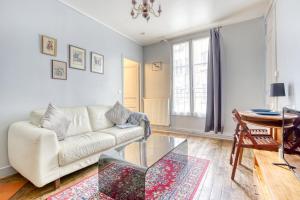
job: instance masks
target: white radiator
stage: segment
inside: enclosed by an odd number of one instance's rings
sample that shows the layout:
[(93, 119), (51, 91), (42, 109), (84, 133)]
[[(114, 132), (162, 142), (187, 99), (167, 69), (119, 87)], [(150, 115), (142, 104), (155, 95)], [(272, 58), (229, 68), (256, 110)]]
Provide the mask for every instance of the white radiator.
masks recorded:
[(168, 126), (170, 125), (170, 118), (169, 103), (169, 99), (167, 98), (144, 98), (144, 111), (147, 115), (148, 116), (151, 123), (151, 124), (155, 125)]

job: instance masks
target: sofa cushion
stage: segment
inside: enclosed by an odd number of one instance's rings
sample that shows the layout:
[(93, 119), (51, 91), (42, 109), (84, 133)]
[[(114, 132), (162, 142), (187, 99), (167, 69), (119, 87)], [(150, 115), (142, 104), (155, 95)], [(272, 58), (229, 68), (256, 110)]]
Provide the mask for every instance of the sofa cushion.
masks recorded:
[(88, 106), (88, 111), (90, 118), (90, 120), (93, 131), (96, 131), (113, 127), (113, 123), (109, 120), (106, 118), (105, 113), (112, 107), (110, 106), (104, 106), (100, 105), (98, 106)]
[(131, 140), (141, 136), (144, 136), (144, 129), (140, 126), (136, 127), (123, 129), (115, 127), (109, 128), (110, 129), (101, 130), (101, 132), (110, 134), (111, 135), (115, 137), (116, 139), (117, 144), (120, 144)]
[[(59, 108), (66, 114), (71, 121), (70, 125), (67, 132), (66, 137), (92, 131), (89, 118), (89, 115), (86, 107), (82, 106), (80, 107), (57, 107)], [(39, 109), (31, 112), (30, 117), (30, 119), (31, 123), (39, 127), (41, 127), (41, 120), (46, 110), (47, 109)]]
[(109, 134), (107, 134), (99, 132), (91, 132), (83, 134), (74, 136), (66, 138), (65, 140), (59, 142), (60, 149), (59, 152), (59, 165), (62, 166), (78, 160), (100, 152), (110, 148), (114, 146), (115, 144), (115, 137)]
[(89, 118), (88, 112), (86, 107), (67, 107), (61, 109), (67, 114), (71, 121), (67, 134), (67, 138), (69, 136), (76, 135), (92, 131)]
[(44, 114), (46, 110), (47, 109), (36, 109), (38, 110), (33, 110), (30, 114), (30, 122), (34, 125), (39, 126), (37, 127), (41, 127), (41, 121)]
[(52, 130), (56, 133), (58, 140), (64, 140), (68, 129), (70, 124), (70, 121), (66, 114), (62, 111), (54, 106), (50, 103), (47, 110), (42, 118), (41, 123), (43, 128), (48, 128), (46, 129)]
[(121, 104), (118, 102), (116, 102), (114, 106), (109, 110), (105, 113), (105, 115), (109, 120), (118, 125), (120, 125), (125, 124), (131, 113), (131, 111), (126, 108)]

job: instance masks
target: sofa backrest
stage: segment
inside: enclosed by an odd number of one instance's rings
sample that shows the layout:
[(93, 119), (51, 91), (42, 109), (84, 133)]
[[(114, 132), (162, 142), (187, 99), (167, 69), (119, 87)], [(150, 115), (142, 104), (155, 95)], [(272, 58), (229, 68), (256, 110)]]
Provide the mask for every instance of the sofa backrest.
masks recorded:
[(90, 118), (90, 121), (93, 131), (96, 131), (109, 128), (113, 126), (114, 125), (111, 121), (106, 118), (105, 113), (113, 106), (96, 105), (98, 106), (89, 106), (87, 107)]
[[(69, 136), (76, 135), (87, 132), (91, 132), (92, 130), (89, 118), (89, 114), (87, 110), (87, 107), (83, 106), (80, 106), (76, 107), (58, 107), (65, 112), (71, 121), (68, 131), (66, 136), (68, 137)], [(47, 109), (38, 109), (40, 110), (35, 110), (31, 112), (30, 117), (30, 122), (38, 126), (41, 126), (41, 120), (46, 110)]]
[(63, 111), (69, 116), (71, 120), (71, 124), (70, 125), (67, 133), (67, 137), (69, 136), (76, 135), (87, 132), (91, 132), (92, 131), (88, 112), (86, 107), (72, 107), (68, 108), (62, 108)]

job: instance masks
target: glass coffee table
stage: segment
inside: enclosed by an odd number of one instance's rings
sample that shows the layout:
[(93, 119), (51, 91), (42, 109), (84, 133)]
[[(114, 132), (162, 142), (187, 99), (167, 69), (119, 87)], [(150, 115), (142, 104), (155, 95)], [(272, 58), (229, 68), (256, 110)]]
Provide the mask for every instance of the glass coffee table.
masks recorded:
[[(114, 199), (146, 199), (145, 197), (149, 196), (148, 188), (155, 186), (160, 182), (159, 184), (164, 184), (163, 181), (172, 176), (172, 180), (176, 178), (176, 173), (168, 173), (168, 168), (173, 168), (173, 163), (180, 162), (179, 166), (185, 166), (188, 161), (188, 144), (187, 139), (166, 136), (162, 135), (153, 134), (146, 140), (140, 140), (113, 150), (110, 150), (102, 154), (99, 159), (98, 166), (99, 174), (98, 172), (99, 192), (100, 192)], [(181, 167), (181, 171), (185, 167)], [(158, 191), (161, 188), (157, 188)], [(151, 194), (153, 196), (153, 190)]]

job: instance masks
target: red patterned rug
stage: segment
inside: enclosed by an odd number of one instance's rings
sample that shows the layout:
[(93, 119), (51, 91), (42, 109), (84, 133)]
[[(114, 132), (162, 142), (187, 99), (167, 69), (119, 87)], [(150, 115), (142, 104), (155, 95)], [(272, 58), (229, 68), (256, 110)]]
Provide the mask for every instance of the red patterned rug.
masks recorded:
[[(158, 199), (171, 199), (184, 200), (193, 199), (207, 169), (209, 164), (209, 160), (201, 159), (194, 157), (173, 153), (169, 153), (152, 167), (148, 171), (146, 177), (146, 190), (140, 189), (143, 184), (143, 171), (117, 162), (112, 162), (99, 171), (76, 184), (47, 198), (49, 200), (63, 200), (94, 199), (113, 200), (111, 199), (134, 200), (147, 199), (151, 200)], [(99, 193), (99, 183), (102, 193)]]

